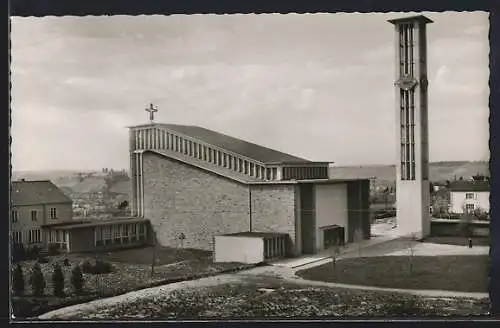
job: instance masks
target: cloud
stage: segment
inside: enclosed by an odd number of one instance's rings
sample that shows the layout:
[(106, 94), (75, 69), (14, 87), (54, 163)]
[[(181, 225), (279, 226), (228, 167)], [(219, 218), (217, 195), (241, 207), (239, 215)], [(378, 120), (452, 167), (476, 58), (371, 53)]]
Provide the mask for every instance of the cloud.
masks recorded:
[[(148, 121), (143, 107), (152, 102), (159, 106), (158, 121), (201, 125), (312, 159), (334, 160), (339, 163), (369, 163), (392, 162), (394, 149), (393, 29), (386, 21), (392, 14), (320, 14), (316, 15), (208, 15), (14, 18), (12, 26), (12, 96), (15, 166), (19, 168), (127, 166), (127, 126)], [(486, 114), (466, 114), (471, 111), (487, 114), (488, 41), (483, 29), (485, 15), (444, 13), (430, 15), (437, 22), (429, 28), (429, 67), (431, 116), (442, 124), (443, 117), (454, 115), (453, 123), (480, 126)], [(443, 147), (460, 133), (448, 126), (449, 135), (431, 152), (431, 158), (453, 158), (464, 155)], [(471, 137), (463, 147), (485, 143), (484, 137)], [(34, 159), (33, 149), (38, 149), (43, 159)], [(366, 150), (366, 139), (376, 146)], [(441, 128), (433, 123), (433, 129)]]

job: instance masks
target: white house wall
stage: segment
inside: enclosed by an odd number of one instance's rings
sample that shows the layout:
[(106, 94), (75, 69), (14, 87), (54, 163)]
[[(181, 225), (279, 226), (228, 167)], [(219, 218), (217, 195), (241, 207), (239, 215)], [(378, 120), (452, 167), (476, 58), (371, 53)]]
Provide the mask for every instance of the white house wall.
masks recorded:
[[(479, 208), (488, 212), (490, 208), (490, 202), (489, 200), (490, 196), (490, 192), (458, 192), (454, 191), (450, 193), (450, 197), (451, 213), (463, 213), (464, 208), (465, 204), (474, 204), (475, 209)], [(466, 199), (466, 194), (470, 194), (468, 193), (473, 193), (473, 199)]]
[(230, 262), (235, 262), (251, 264), (259, 263), (264, 261), (264, 243), (262, 238), (238, 236), (215, 236), (215, 262), (219, 263)]
[(333, 184), (315, 185), (315, 192), (316, 224), (316, 249), (323, 249), (323, 234), (320, 228), (326, 226), (337, 225), (345, 228), (345, 242), (347, 242), (348, 235), (347, 230), (348, 219), (347, 202), (347, 185), (343, 183), (341, 184)]

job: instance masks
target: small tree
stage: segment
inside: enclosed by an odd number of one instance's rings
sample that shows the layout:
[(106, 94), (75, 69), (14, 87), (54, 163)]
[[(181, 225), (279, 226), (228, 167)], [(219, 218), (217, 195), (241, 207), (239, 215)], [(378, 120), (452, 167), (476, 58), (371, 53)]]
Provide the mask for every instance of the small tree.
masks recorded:
[(82, 271), (79, 265), (77, 265), (72, 269), (71, 276), (71, 283), (76, 293), (77, 294), (81, 294), (83, 290), (83, 285), (84, 283)]
[(465, 203), (463, 207), (463, 212), (460, 216), (460, 230), (463, 236), (467, 238), (471, 238), (472, 236), (472, 225), (473, 213), (468, 209), (467, 209)]
[(54, 270), (52, 276), (52, 280), (53, 286), (52, 284), (53, 290), (53, 295), (59, 297), (63, 297), (64, 295), (64, 275), (58, 263), (54, 264)]
[(474, 209), (474, 215), (475, 219), (484, 221), (488, 220), (488, 211), (484, 210), (486, 209), (481, 208), (477, 207), (479, 208)]
[(358, 249), (358, 256), (361, 257), (361, 244), (364, 239), (363, 232), (360, 228), (357, 228), (354, 232), (354, 237), (353, 235), (354, 243), (358, 244), (357, 245)]
[(15, 294), (19, 296), (23, 295), (24, 294), (25, 286), (24, 276), (21, 265), (18, 263), (15, 267), (13, 274), (13, 289)]
[(44, 294), (44, 290), (46, 286), (45, 280), (39, 264), (35, 263), (32, 268), (31, 270), (30, 283), (33, 295), (37, 297), (43, 296)]
[(14, 243), (12, 249), (11, 248), (12, 260), (15, 262), (21, 261), (25, 259), (26, 259), (26, 251), (23, 244), (19, 243)]
[(340, 242), (338, 241), (336, 241), (331, 245), (330, 250), (332, 255), (331, 256), (333, 265), (333, 269), (334, 277), (336, 277), (336, 262), (338, 258), (341, 253)]
[(412, 275), (413, 265), (414, 249), (414, 245), (417, 239), (416, 233), (415, 235), (414, 233), (410, 235), (409, 244), (408, 242), (409, 258), (409, 271), (410, 275)]

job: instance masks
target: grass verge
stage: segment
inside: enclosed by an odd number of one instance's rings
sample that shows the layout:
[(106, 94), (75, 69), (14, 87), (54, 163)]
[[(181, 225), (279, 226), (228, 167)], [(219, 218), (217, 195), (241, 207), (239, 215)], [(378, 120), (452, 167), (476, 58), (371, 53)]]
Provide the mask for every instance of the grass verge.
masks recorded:
[(407, 256), (390, 256), (355, 258), (348, 258), (337, 261), (335, 270), (332, 262), (308, 269), (298, 271), (297, 275), (305, 279), (348, 284), (406, 289), (419, 289), (444, 290), (466, 292), (488, 292), (488, 255), (483, 256), (415, 256), (411, 258)]

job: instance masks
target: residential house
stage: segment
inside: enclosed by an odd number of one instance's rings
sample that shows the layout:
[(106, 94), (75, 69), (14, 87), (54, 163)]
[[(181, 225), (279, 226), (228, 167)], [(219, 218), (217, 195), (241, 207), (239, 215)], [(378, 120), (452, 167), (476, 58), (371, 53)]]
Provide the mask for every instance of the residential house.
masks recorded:
[(451, 182), (449, 187), (450, 193), (450, 210), (452, 213), (461, 214), (465, 212), (472, 212), (479, 211), (488, 213), (490, 209), (490, 181), (475, 181), (459, 180)]
[[(11, 195), (11, 234), (13, 243), (22, 244), (27, 247), (36, 246), (45, 247), (51, 240), (47, 234), (42, 231), (42, 226), (56, 223), (72, 221), (72, 200), (60, 189), (51, 182), (47, 180), (39, 181), (31, 181), (21, 180), (12, 182)], [(54, 242), (65, 237), (61, 235), (59, 236), (54, 236)]]

